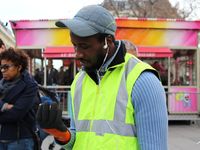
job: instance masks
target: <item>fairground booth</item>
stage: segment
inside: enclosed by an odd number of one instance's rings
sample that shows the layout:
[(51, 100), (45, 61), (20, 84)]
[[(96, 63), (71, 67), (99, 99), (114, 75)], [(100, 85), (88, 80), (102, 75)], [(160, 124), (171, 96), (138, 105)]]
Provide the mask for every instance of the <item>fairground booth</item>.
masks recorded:
[[(169, 115), (169, 119), (182, 120), (194, 120), (198, 119), (199, 109), (200, 108), (199, 104), (200, 74), (200, 55), (199, 39), (200, 21), (173, 20), (169, 19), (145, 19), (123, 18), (116, 18), (117, 26), (116, 39), (125, 39), (134, 43), (138, 49), (138, 57), (153, 66), (160, 74), (161, 80), (166, 92), (167, 100), (166, 104), (168, 108)], [(24, 49), (28, 51), (38, 51), (41, 53), (36, 57), (41, 61), (40, 65), (36, 64), (36, 59), (33, 59), (32, 69), (34, 70), (39, 67), (45, 67), (46, 63), (43, 62), (50, 58), (62, 60), (62, 65), (65, 67), (69, 67), (69, 62), (73, 62), (74, 69), (73, 70), (73, 78), (78, 69), (77, 64), (74, 58), (74, 51), (70, 40), (68, 28), (58, 28), (54, 25), (57, 20), (21, 20), (19, 21), (10, 21), (13, 30), (15, 35), (17, 48)], [(47, 86), (45, 81), (43, 85)], [(55, 85), (53, 86), (59, 87), (59, 85)]]

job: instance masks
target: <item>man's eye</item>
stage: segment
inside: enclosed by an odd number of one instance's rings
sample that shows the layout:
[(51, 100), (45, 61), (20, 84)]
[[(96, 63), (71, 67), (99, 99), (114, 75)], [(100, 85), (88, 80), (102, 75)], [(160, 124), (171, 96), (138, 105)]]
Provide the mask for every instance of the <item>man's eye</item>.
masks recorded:
[(84, 45), (80, 47), (83, 49), (88, 49), (90, 47), (88, 46)]
[(74, 49), (77, 50), (85, 50), (91, 47), (87, 45), (82, 45), (80, 46), (74, 46)]

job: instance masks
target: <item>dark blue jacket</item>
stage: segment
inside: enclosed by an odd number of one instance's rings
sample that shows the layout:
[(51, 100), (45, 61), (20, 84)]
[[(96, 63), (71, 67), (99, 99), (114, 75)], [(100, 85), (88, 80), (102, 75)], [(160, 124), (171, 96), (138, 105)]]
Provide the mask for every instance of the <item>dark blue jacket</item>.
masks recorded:
[(17, 83), (18, 84), (11, 89), (10, 89), (9, 93), (1, 100), (0, 101), (0, 110), (5, 102), (6, 103), (13, 104), (14, 106), (13, 108), (7, 111), (1, 112), (0, 113), (0, 140), (16, 140), (19, 138), (27, 138), (32, 137), (32, 135), (25, 125), (21, 120), (22, 120), (28, 124), (34, 131), (36, 127), (36, 122), (35, 115), (34, 106), (37, 95), (38, 86), (34, 79), (31, 77), (27, 71), (25, 71), (20, 75), (22, 75), (21, 80)]

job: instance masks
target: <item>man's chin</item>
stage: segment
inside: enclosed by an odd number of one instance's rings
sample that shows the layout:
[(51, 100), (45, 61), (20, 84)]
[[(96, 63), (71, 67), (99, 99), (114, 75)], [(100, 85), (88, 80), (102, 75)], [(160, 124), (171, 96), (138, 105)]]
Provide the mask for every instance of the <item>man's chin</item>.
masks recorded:
[(89, 71), (87, 72), (91, 72), (97, 70), (97, 68), (93, 66), (83, 66), (84, 70)]

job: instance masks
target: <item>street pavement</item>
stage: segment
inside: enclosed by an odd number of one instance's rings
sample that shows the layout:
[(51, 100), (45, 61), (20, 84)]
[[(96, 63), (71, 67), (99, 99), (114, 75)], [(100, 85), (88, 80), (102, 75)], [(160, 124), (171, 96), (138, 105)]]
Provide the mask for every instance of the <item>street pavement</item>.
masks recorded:
[(200, 150), (200, 125), (196, 123), (197, 124), (173, 124), (169, 125), (169, 150)]
[[(200, 124), (194, 123), (196, 124), (183, 123), (177, 122), (179, 123), (174, 122), (176, 123), (169, 123), (169, 145), (168, 150), (200, 150)], [(42, 150), (48, 150), (48, 146), (53, 142), (53, 138), (52, 136), (48, 136), (43, 143), (42, 148)], [(55, 144), (54, 150), (60, 150), (60, 146), (56, 145)]]

